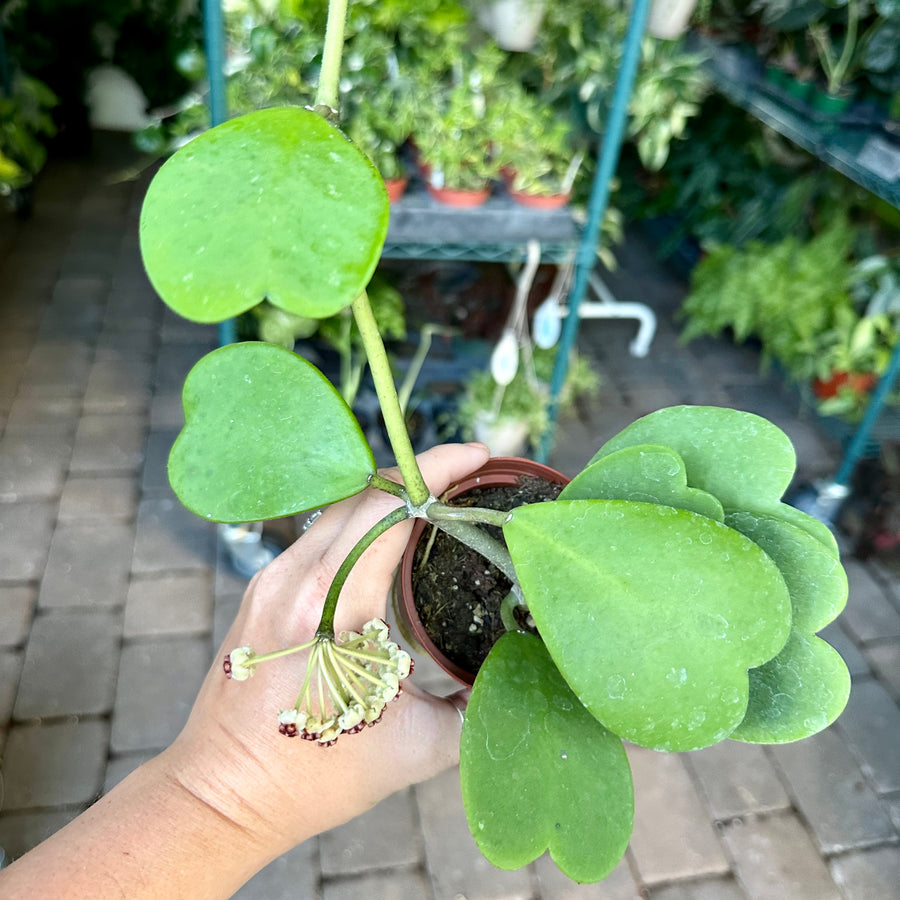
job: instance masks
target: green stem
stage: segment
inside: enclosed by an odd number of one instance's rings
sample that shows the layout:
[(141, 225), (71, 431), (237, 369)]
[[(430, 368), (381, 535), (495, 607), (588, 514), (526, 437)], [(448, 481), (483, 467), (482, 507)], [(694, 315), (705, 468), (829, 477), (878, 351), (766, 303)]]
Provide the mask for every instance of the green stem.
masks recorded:
[(334, 616), (341, 591), (351, 571), (362, 555), (375, 540), (395, 525), (409, 518), (409, 512), (405, 506), (394, 510), (373, 526), (355, 545), (338, 569), (328, 591), (319, 624), (316, 632), (318, 637), (334, 638)]
[(500, 606), (500, 614), (503, 625), (507, 631), (522, 631), (514, 615), (514, 610), (521, 605), (519, 598), (512, 591), (506, 595)]
[(329, 0), (328, 14), (324, 44), (322, 64), (316, 98), (316, 106), (325, 106), (337, 112), (339, 105), (339, 91), (340, 71), (348, 0)]
[(401, 409), (405, 416), (414, 387), (428, 354), (435, 334), (451, 335), (456, 333), (456, 329), (447, 328), (443, 326), (431, 325), (424, 325), (421, 330), (417, 349), (411, 361), (405, 377), (401, 385), (398, 396)]
[(404, 481), (411, 503), (415, 506), (421, 506), (430, 498), (430, 492), (418, 466), (400, 406), (387, 355), (366, 293), (364, 290), (352, 304), (352, 309), (366, 352), (381, 410), (393, 452)]
[(477, 526), (469, 522), (449, 519), (434, 523), (443, 531), (473, 549), (492, 563), (513, 583), (513, 590), (520, 592), (514, 566), (508, 550), (503, 544), (493, 538)]
[[(856, 0), (849, 0), (847, 9), (848, 19), (846, 35), (841, 55), (836, 65), (834, 75), (836, 83), (832, 92), (836, 93), (840, 88), (846, 75), (856, 48), (858, 21), (858, 12)], [(828, 89), (831, 90), (831, 84)]]
[(450, 506), (439, 501), (436, 501), (428, 507), (428, 520), (440, 524), (447, 521), (459, 521), (475, 523), (481, 522), (499, 527), (505, 525), (511, 514), (507, 511), (475, 507), (460, 507)]
[(345, 311), (340, 324), (340, 343), (342, 348), (339, 352), (340, 366), (340, 392), (346, 404), (351, 407), (355, 399), (351, 384), (352, 370), (351, 358), (352, 354), (351, 333), (353, 321), (352, 317)]
[(385, 478), (377, 473), (375, 473), (369, 477), (369, 486), (383, 491), (404, 500), (408, 499), (408, 495), (404, 486)]

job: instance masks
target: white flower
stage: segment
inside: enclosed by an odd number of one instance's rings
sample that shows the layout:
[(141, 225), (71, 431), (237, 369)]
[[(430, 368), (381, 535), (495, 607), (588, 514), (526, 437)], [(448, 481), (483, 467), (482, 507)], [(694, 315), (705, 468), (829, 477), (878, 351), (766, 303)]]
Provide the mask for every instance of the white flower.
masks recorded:
[(233, 650), (226, 656), (223, 666), (227, 676), (238, 681), (245, 681), (253, 674), (255, 666), (255, 657), (256, 655), (250, 646), (243, 646)]

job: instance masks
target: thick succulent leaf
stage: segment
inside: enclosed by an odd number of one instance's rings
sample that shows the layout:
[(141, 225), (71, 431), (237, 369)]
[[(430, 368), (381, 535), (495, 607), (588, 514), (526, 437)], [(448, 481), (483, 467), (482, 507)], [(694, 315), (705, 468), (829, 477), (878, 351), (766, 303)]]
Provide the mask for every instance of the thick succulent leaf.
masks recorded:
[(330, 316), (351, 303), (365, 288), (379, 259), (388, 226), (389, 206), (384, 185), (371, 162), (335, 128), (313, 112), (295, 106), (257, 111), (229, 121), (195, 138), (170, 158), (153, 179), (143, 205), (140, 224), (141, 250), (149, 278), (162, 299), (180, 315), (199, 322), (218, 322), (248, 310), (264, 299), (297, 315), (318, 318)]
[(221, 522), (248, 522), (280, 517), (331, 503), (363, 490), (375, 468), (374, 456), (353, 415), (336, 390), (315, 367), (283, 347), (257, 342), (223, 346), (201, 359), (188, 374), (183, 391), (185, 426), (173, 446), (169, 460), (169, 480), (177, 496), (188, 508), (204, 518)]
[(785, 580), (791, 597), (794, 628), (804, 633), (813, 634), (835, 619), (845, 606), (848, 593), (847, 576), (839, 560), (818, 540), (807, 532), (777, 517), (759, 513), (726, 511), (725, 523), (750, 538), (773, 559)]
[(821, 731), (835, 720), (846, 706), (851, 686), (851, 679), (844, 661), (832, 647), (816, 636), (805, 635), (794, 629), (785, 647), (773, 660), (750, 672), (750, 700), (745, 719), (729, 737), (749, 743), (785, 743), (802, 739)]
[(726, 507), (737, 509), (746, 507), (764, 509), (777, 504), (790, 482), (795, 469), (796, 457), (790, 440), (780, 429), (762, 417), (735, 409), (703, 406), (677, 406), (658, 410), (634, 422), (605, 444), (590, 462), (595, 461), (625, 447), (649, 443), (665, 445), (675, 450), (685, 462), (688, 485), (711, 493)]
[(688, 487), (684, 462), (673, 449), (660, 445), (639, 445), (624, 448), (590, 464), (567, 485), (560, 495), (560, 499), (613, 499), (655, 503), (686, 510), (721, 521), (725, 518), (721, 503), (712, 495), (699, 489)]
[(835, 558), (839, 558), (840, 552), (835, 536), (828, 525), (803, 511), (785, 503), (779, 503), (775, 508), (767, 510), (767, 512), (805, 531), (818, 540)]
[(613, 733), (652, 749), (679, 751), (706, 747), (726, 737), (744, 718), (749, 694), (747, 671), (775, 657), (788, 638), (791, 619), (790, 598), (784, 581), (772, 560), (750, 539), (711, 519), (665, 506), (635, 502), (582, 500), (530, 505), (515, 510), (503, 530), (531, 613), (552, 658), (582, 703)]
[(633, 819), (633, 793), (631, 773), (621, 740), (604, 728), (581, 705), (559, 673), (538, 637), (509, 632), (496, 643), (479, 671), (467, 709), (460, 750), (460, 769), (463, 799), (471, 831), (482, 853), (495, 865), (506, 870), (524, 866), (547, 850), (561, 870), (577, 882), (594, 882), (604, 878), (623, 856), (631, 834)]

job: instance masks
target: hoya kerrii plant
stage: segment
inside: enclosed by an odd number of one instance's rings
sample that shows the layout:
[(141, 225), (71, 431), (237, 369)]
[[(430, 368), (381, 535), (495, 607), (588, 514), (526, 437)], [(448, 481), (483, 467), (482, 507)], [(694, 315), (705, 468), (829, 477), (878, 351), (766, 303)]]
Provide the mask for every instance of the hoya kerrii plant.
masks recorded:
[[(335, 634), (333, 622), (343, 583), (366, 548), (388, 529), (412, 517), (425, 519), (495, 562), (512, 580), (510, 605), (526, 607), (535, 626), (520, 631), (516, 615), (479, 670), (462, 729), (461, 766), (463, 798), (474, 838), (488, 859), (502, 868), (522, 867), (547, 850), (565, 874), (582, 883), (605, 878), (624, 853), (632, 829), (633, 793), (623, 740), (661, 751), (687, 751), (724, 741), (786, 742), (812, 735), (833, 721), (846, 703), (850, 679), (841, 658), (816, 634), (842, 610), (848, 584), (828, 528), (780, 500), (795, 468), (794, 450), (780, 429), (753, 414), (708, 407), (674, 407), (643, 417), (607, 442), (555, 500), (505, 511), (451, 506), (430, 494), (417, 466), (366, 291), (385, 238), (390, 208), (377, 170), (334, 124), (344, 2), (331, 5), (317, 106), (267, 109), (231, 120), (197, 137), (166, 162), (150, 185), (140, 219), (143, 258), (152, 284), (173, 310), (197, 322), (218, 322), (266, 301), (295, 315), (320, 319), (350, 307), (365, 347), (403, 485), (378, 474), (371, 450), (346, 403), (316, 368), (286, 348), (257, 341), (220, 347), (199, 361), (184, 383), (185, 425), (170, 454), (171, 485), (186, 506), (210, 521), (247, 523), (312, 510), (373, 487), (395, 495), (400, 505), (364, 536), (339, 569), (327, 595), (318, 629), (301, 647), (235, 649), (226, 660), (226, 672), (240, 680), (290, 652), (308, 652), (307, 675), (280, 712), (273, 710), (273, 728), (326, 746), (377, 721), (411, 669), (410, 659), (376, 619), (353, 633)], [(482, 523), (502, 528), (503, 542), (484, 533)]]

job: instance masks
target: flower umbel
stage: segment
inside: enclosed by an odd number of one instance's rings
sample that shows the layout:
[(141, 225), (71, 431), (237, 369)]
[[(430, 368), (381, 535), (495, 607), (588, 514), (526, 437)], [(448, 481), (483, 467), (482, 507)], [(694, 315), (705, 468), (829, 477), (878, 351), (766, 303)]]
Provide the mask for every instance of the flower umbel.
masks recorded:
[(326, 746), (333, 745), (341, 733), (353, 734), (379, 721), (386, 704), (401, 694), (400, 682), (413, 670), (410, 655), (389, 639), (389, 629), (382, 619), (373, 619), (364, 626), (362, 632), (342, 632), (339, 642), (328, 636), (320, 636), (315, 640), (307, 666), (307, 673), (295, 707), (279, 714), (279, 731), (288, 736), (299, 736)]
[(257, 656), (250, 647), (236, 648), (226, 658), (224, 664), (226, 675), (241, 681), (250, 676), (258, 663), (311, 647), (305, 678), (294, 707), (280, 712), (278, 719), (280, 733), (290, 737), (298, 736), (325, 746), (332, 746), (342, 733), (353, 734), (380, 721), (385, 705), (403, 692), (400, 683), (414, 669), (411, 657), (389, 638), (389, 628), (383, 620), (376, 618), (366, 623), (361, 632), (342, 632), (338, 642), (331, 635), (319, 634), (310, 642), (285, 650)]

